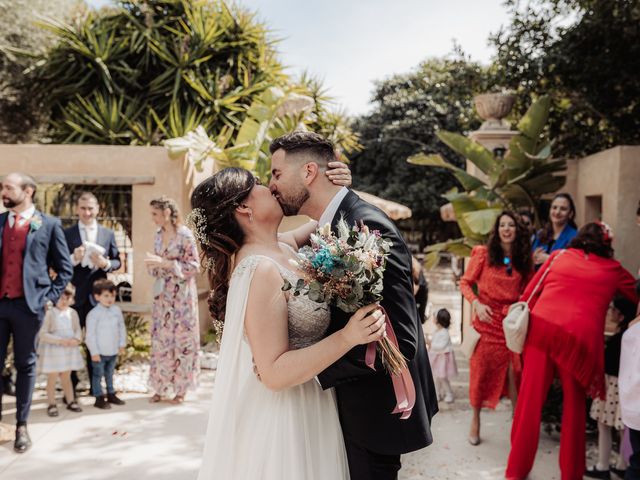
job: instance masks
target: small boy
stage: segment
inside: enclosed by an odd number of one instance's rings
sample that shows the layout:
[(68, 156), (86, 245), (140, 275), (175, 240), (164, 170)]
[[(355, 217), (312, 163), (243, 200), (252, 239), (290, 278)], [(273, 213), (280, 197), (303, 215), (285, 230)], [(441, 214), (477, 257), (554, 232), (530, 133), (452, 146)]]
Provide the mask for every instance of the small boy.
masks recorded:
[[(113, 375), (118, 354), (123, 354), (126, 343), (126, 330), (122, 313), (119, 307), (114, 305), (116, 296), (116, 287), (114, 283), (106, 279), (101, 279), (94, 282), (92, 290), (94, 297), (98, 303), (88, 314), (86, 320), (86, 335), (85, 342), (90, 353), (93, 369), (91, 377), (92, 390), (96, 398), (94, 406), (101, 409), (110, 409), (112, 404), (124, 406), (125, 402), (118, 398), (113, 387)], [(107, 397), (103, 395), (101, 380), (104, 375), (107, 388)]]

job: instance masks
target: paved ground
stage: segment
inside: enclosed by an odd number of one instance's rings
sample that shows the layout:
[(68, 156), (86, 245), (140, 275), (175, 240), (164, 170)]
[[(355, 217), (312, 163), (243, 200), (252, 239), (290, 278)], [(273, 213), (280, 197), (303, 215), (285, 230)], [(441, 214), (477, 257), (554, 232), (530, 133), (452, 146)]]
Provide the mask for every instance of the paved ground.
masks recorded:
[[(34, 446), (27, 454), (17, 455), (12, 452), (12, 442), (0, 443), (0, 480), (20, 480), (43, 477), (49, 480), (143, 480), (195, 480), (200, 461), (213, 382), (213, 372), (204, 370), (199, 390), (182, 405), (148, 404), (148, 394), (130, 393), (122, 396), (128, 402), (125, 406), (103, 411), (93, 408), (93, 398), (81, 398), (84, 413), (74, 414), (63, 409), (57, 419), (47, 418), (44, 392), (37, 391), (29, 427)], [(474, 448), (467, 443), (468, 424), (470, 417), (466, 395), (468, 376), (467, 362), (459, 356), (460, 376), (453, 384), (457, 399), (453, 405), (443, 405), (433, 424), (434, 444), (426, 449), (404, 456), (400, 480), (436, 479), (441, 480), (456, 479), (490, 480), (502, 478), (509, 449), (510, 407), (502, 403), (495, 412), (486, 412), (482, 418), (482, 444)], [(431, 280), (430, 298), (435, 308), (448, 307), (454, 319), (453, 337), (459, 321), (459, 295), (452, 280), (445, 274), (437, 272)], [(534, 471), (531, 480), (559, 480), (557, 464), (558, 443), (543, 434)], [(5, 424), (0, 424), (11, 435), (15, 411), (12, 397), (5, 396)]]
[[(34, 444), (32, 450), (23, 455), (13, 454), (11, 441), (0, 445), (0, 479), (5, 480), (21, 480), (43, 476), (52, 480), (138, 480), (142, 479), (167, 480), (195, 480), (200, 460), (214, 375), (209, 371), (203, 375), (200, 388), (184, 405), (148, 404), (148, 394), (123, 394), (128, 404), (108, 411), (95, 410), (89, 397), (82, 399), (84, 412), (77, 415), (62, 409), (60, 418), (54, 419), (45, 416), (46, 401), (42, 398), (35, 400), (29, 428)], [(464, 360), (460, 359), (461, 378), (453, 385), (459, 398), (454, 405), (443, 405), (442, 410), (435, 418), (433, 427), (435, 442), (430, 448), (404, 456), (401, 480), (433, 479), (488, 480), (503, 478), (503, 471), (509, 446), (510, 408), (501, 404), (497, 410), (483, 415), (483, 443), (475, 448), (466, 442), (470, 414), (464, 396), (468, 372)], [(535, 480), (553, 480), (559, 478), (557, 466), (558, 443), (543, 435), (536, 466), (531, 478)], [(12, 423), (14, 410), (12, 402), (5, 402), (6, 425)]]

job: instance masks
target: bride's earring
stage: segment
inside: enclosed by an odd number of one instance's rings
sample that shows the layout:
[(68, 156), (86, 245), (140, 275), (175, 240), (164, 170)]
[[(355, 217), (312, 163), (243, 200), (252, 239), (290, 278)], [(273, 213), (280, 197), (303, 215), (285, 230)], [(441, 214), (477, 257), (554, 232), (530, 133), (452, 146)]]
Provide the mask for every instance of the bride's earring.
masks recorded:
[(252, 224), (253, 222), (253, 215), (251, 209), (249, 212), (249, 220)]

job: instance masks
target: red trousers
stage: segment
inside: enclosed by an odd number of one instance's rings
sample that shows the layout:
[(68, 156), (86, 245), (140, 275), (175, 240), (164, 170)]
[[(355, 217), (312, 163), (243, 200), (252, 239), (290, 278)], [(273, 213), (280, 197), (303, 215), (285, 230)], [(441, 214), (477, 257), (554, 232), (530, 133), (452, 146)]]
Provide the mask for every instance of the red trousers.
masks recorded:
[(586, 412), (586, 393), (584, 389), (569, 372), (561, 368), (545, 353), (537, 348), (528, 346), (524, 352), (524, 366), (511, 435), (511, 448), (505, 478), (525, 479), (533, 467), (539, 440), (542, 409), (555, 372), (558, 371), (563, 391), (563, 405), (559, 461), (562, 480), (582, 480), (585, 469), (585, 434)]

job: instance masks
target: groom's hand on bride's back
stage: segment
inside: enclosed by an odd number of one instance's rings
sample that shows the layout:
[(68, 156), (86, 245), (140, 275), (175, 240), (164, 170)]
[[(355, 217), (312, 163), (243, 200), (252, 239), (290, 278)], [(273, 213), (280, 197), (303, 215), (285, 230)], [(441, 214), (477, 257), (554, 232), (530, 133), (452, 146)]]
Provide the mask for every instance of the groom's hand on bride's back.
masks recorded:
[(337, 185), (348, 187), (352, 184), (352, 179), (351, 172), (347, 164), (340, 161), (328, 162), (328, 169), (325, 174), (329, 179), (333, 183)]

